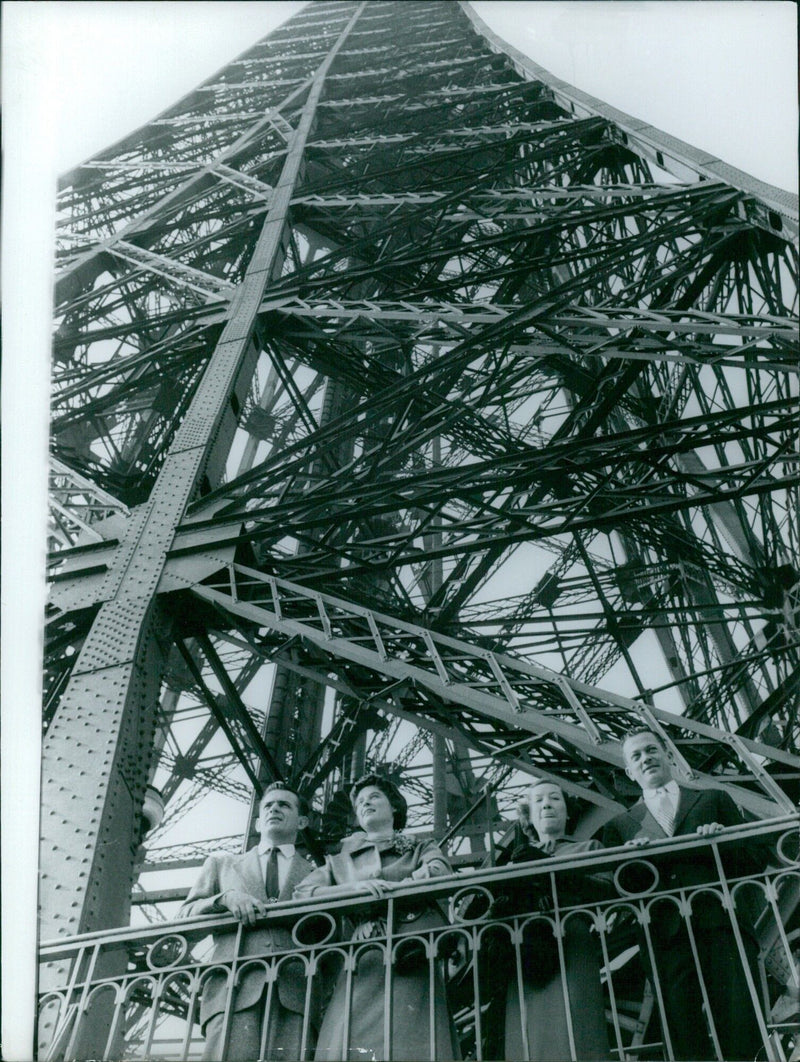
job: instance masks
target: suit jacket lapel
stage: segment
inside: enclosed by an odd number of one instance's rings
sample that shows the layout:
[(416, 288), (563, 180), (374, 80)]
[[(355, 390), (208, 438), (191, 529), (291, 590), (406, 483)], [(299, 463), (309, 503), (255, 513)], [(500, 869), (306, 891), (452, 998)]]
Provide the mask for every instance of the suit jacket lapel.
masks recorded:
[(687, 814), (702, 795), (703, 790), (697, 790), (689, 789), (679, 786), (679, 800), (674, 819), (673, 833), (676, 835)]
[(290, 863), (286, 880), (280, 891), (278, 899), (281, 901), (291, 899), (295, 887), (310, 872), (311, 868), (307, 860), (302, 857), (295, 854)]
[(263, 900), (266, 896), (265, 885), (257, 846), (248, 851), (241, 859), (239, 863), (239, 871), (245, 886), (245, 890), (253, 896)]
[(668, 836), (660, 824), (650, 812), (644, 800), (641, 798), (630, 808), (630, 814), (637, 820), (641, 827), (641, 832), (651, 837), (664, 838)]

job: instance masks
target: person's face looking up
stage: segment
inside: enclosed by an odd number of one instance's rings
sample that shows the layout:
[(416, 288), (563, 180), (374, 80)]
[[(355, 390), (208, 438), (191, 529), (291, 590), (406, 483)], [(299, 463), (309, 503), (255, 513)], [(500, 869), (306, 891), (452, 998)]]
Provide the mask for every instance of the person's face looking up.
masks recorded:
[(549, 783), (544, 783), (530, 788), (529, 795), (530, 819), (540, 839), (548, 837), (558, 838), (564, 836), (566, 831), (567, 815), (567, 809), (565, 799), (561, 790), (557, 785)]
[(259, 816), (259, 828), (262, 839), (274, 845), (288, 843), (295, 843), (298, 831), (305, 828), (308, 822), (307, 818), (300, 814), (297, 795), (289, 791), (276, 789), (267, 793), (261, 802)]
[(357, 819), (362, 829), (369, 834), (392, 833), (394, 813), (390, 800), (383, 791), (376, 786), (368, 785), (358, 791), (355, 797), (354, 804)]
[(643, 789), (655, 789), (666, 785), (672, 778), (672, 768), (667, 751), (654, 734), (645, 732), (632, 735), (623, 742), (623, 754), (627, 776)]

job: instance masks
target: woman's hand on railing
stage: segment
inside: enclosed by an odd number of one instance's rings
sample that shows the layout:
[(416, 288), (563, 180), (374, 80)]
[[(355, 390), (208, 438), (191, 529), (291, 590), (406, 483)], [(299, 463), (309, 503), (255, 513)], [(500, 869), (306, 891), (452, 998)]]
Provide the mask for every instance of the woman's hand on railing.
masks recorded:
[(366, 892), (378, 899), (382, 897), (388, 892), (399, 885), (403, 885), (403, 882), (393, 882), (383, 879), (366, 879), (353, 884), (353, 890), (357, 892)]

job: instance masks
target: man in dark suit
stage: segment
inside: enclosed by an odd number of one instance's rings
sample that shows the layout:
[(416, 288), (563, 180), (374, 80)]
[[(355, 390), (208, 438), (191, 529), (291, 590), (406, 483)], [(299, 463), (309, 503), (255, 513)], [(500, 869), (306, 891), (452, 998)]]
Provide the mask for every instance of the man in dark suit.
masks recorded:
[[(696, 849), (657, 859), (663, 889), (686, 888), (692, 905), (691, 926), (718, 1046), (711, 1040), (704, 1015), (704, 1002), (690, 935), (674, 901), (658, 901), (650, 908), (652, 956), (648, 957), (643, 933), (640, 945), (651, 978), (653, 962), (660, 986), (671, 1045), (676, 1060), (696, 1060), (721, 1058), (727, 1061), (755, 1058), (763, 1043), (755, 1006), (729, 915), (711, 893), (691, 893), (692, 889), (719, 879), (713, 853)], [(640, 786), (642, 795), (629, 811), (611, 820), (604, 829), (603, 842), (608, 848), (620, 845), (640, 846), (673, 836), (713, 836), (728, 827), (743, 824), (740, 811), (729, 795), (721, 790), (697, 790), (679, 786), (673, 778), (671, 758), (660, 736), (643, 727), (626, 735), (622, 746), (627, 775)], [(726, 876), (756, 872), (762, 868), (752, 847), (730, 844), (724, 854)], [(750, 921), (737, 902), (737, 919), (749, 969), (755, 986), (759, 985), (755, 975), (757, 948)]]
[[(296, 792), (282, 783), (274, 783), (267, 788), (259, 804), (260, 843), (241, 856), (209, 856), (179, 913), (183, 917), (230, 912), (244, 925), (239, 956), (264, 955), (294, 947), (290, 932), (281, 926), (252, 928), (270, 903), (291, 899), (294, 889), (315, 867), (294, 851), (297, 833), (307, 825), (307, 804)], [(285, 962), (280, 966), (266, 1018), (267, 992), (266, 964), (254, 963), (238, 977), (228, 1009), (228, 976), (222, 971), (212, 973), (204, 983), (201, 1000), (200, 1021), (206, 1041), (203, 1056), (209, 1062), (253, 1062), (258, 1059), (300, 1060), (303, 1021), (306, 999), (306, 978), (301, 962)], [(229, 931), (215, 935), (214, 962), (234, 958), (237, 933)], [(313, 1027), (309, 1023), (306, 1057), (313, 1046)], [(225, 1034), (225, 1009), (229, 1010), (227, 1038)]]

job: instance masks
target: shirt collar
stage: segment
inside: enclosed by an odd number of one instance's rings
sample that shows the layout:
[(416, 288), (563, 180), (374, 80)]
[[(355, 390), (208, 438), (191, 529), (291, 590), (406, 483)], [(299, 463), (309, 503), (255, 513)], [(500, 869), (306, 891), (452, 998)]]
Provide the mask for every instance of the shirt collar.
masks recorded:
[(673, 779), (663, 786), (643, 790), (643, 796), (645, 800), (651, 800), (655, 799), (656, 795), (662, 791), (666, 791), (676, 802), (680, 794), (678, 783)]
[(273, 848), (277, 848), (280, 853), (287, 858), (291, 858), (295, 855), (296, 849), (296, 845), (286, 843), (284, 844), (274, 845), (263, 841), (259, 843), (258, 850), (259, 854), (262, 855), (269, 853)]

